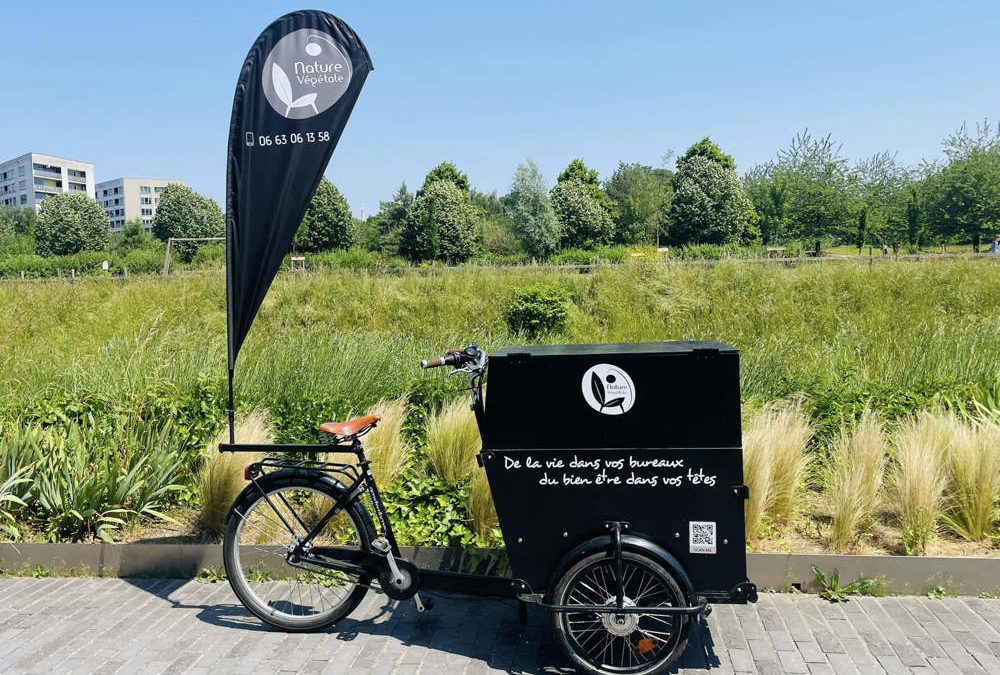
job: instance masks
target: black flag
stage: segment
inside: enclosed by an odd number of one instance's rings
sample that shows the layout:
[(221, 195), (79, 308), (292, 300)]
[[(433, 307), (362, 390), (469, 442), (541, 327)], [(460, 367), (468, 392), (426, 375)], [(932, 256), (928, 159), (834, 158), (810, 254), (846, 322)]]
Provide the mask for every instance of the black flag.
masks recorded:
[(289, 13), (269, 25), (253, 44), (241, 70), (234, 99), (228, 146), (226, 205), (227, 219), (227, 257), (228, 357), (231, 391), (232, 375), (238, 352), (300, 223), (345, 126), (372, 65), (366, 48), (352, 29), (340, 19), (323, 12), (310, 10)]

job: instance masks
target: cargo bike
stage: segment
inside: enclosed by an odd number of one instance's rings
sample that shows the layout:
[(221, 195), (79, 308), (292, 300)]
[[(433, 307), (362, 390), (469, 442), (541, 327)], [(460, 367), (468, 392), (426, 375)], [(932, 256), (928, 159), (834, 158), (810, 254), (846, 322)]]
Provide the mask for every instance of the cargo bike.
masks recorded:
[[(477, 459), (487, 475), (509, 559), (510, 577), (476, 575), (419, 568), (402, 555), (365, 451), (363, 437), (379, 423), (377, 415), (320, 425), (329, 442), (306, 445), (223, 444), (221, 451), (264, 453), (244, 469), (249, 483), (231, 507), (224, 540), (224, 563), (231, 587), (247, 609), (263, 621), (288, 631), (307, 631), (329, 626), (350, 614), (372, 588), (397, 601), (412, 599), (420, 612), (432, 608), (432, 590), (516, 600), (524, 623), (528, 604), (548, 610), (559, 647), (584, 672), (645, 674), (663, 671), (684, 652), (692, 622), (711, 611), (711, 604), (756, 602), (756, 587), (747, 579), (743, 509), (748, 490), (743, 483), (737, 350), (715, 341), (640, 344), (507, 347), (488, 357), (475, 343), (422, 363), (423, 368), (446, 367), (466, 376), (483, 443)], [(490, 368), (488, 399), (482, 389)]]

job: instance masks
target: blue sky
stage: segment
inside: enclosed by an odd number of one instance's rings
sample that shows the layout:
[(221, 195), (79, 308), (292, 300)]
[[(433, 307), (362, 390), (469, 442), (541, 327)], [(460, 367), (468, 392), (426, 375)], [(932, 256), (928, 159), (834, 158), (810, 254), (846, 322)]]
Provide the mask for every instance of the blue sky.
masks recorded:
[[(403, 180), (417, 188), (429, 168), (443, 160), (454, 161), (480, 190), (505, 192), (517, 163), (534, 157), (550, 182), (571, 159), (578, 156), (607, 176), (620, 159), (659, 166), (666, 150), (679, 151), (708, 134), (734, 156), (741, 171), (771, 157), (800, 130), (833, 135), (851, 159), (890, 149), (906, 164), (939, 156), (940, 140), (963, 122), (1000, 117), (1000, 2), (800, 2), (471, 2), (339, 2), (313, 5), (344, 18), (365, 41), (375, 65), (326, 174), (339, 185), (356, 211), (374, 212)], [(50, 2), (41, 11), (21, 2), (6, 8), (0, 51), (0, 160), (32, 150), (94, 162), (98, 180), (127, 176), (177, 177), (221, 202), (225, 184), (225, 145), (235, 80), (250, 43), (273, 18), (303, 5), (281, 2)]]

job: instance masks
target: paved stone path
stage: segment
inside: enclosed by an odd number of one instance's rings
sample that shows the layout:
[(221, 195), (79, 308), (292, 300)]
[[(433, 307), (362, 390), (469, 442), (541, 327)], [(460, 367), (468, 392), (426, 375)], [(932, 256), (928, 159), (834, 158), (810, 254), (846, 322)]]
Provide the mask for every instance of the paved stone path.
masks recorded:
[[(386, 674), (573, 673), (554, 643), (544, 613), (532, 610), (527, 628), (519, 625), (514, 602), (439, 596), (435, 610), (419, 616), (411, 601), (397, 606), (372, 593), (355, 615), (326, 633), (289, 634), (267, 629), (239, 606), (227, 583), (204, 584), (190, 581), (145, 580), (1, 578), (0, 583), (0, 673), (86, 673), (359, 673)], [(709, 619), (693, 631), (690, 645), (675, 672), (837, 673), (1000, 673), (1000, 599), (857, 598), (836, 606), (812, 596), (764, 594), (756, 606), (717, 605)]]

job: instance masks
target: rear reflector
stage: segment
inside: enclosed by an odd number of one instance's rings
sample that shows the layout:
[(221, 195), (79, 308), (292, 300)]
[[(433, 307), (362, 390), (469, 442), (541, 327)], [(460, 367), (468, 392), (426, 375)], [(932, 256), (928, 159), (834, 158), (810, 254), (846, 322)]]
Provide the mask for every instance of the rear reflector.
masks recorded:
[(250, 480), (251, 477), (250, 474), (251, 469), (252, 465), (247, 465), (244, 469), (243, 475), (245, 480)]

